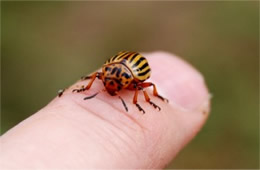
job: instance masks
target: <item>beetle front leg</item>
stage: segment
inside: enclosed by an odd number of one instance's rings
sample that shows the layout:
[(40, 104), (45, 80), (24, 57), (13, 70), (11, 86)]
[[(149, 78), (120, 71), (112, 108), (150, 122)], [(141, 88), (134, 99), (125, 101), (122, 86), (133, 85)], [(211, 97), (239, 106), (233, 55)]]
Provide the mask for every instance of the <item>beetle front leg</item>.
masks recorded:
[(79, 89), (73, 89), (72, 92), (75, 92), (76, 90), (77, 93), (87, 90), (84, 86), (83, 84), (82, 87)]
[(83, 86), (79, 89), (73, 89), (72, 93), (73, 92), (76, 92), (74, 91), (79, 92), (80, 92), (90, 89), (90, 87), (91, 87), (93, 83), (96, 78), (96, 77), (100, 79), (101, 79), (102, 73), (96, 72), (94, 73), (90, 76), (84, 76), (81, 78), (82, 80), (91, 79), (87, 86), (85, 87)]
[(91, 76), (83, 76), (82, 75), (81, 80), (86, 80), (91, 78)]

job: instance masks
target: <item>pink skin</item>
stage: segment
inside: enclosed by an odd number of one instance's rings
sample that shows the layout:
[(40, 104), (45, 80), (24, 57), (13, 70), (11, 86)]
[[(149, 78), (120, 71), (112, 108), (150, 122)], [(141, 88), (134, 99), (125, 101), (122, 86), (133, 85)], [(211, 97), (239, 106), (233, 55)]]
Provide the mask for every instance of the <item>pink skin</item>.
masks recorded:
[(71, 93), (72, 89), (80, 87), (87, 84), (88, 80), (78, 82), (67, 89), (61, 98), (57, 97), (46, 106), (39, 111), (10, 130), (1, 137), (1, 169), (18, 168), (22, 169), (29, 168), (71, 168), (75, 169), (84, 168), (164, 168), (191, 139), (197, 134), (208, 117), (209, 109), (209, 94), (203, 78), (201, 74), (181, 59), (170, 54), (162, 52), (154, 52), (156, 53), (142, 54), (147, 57), (152, 70), (152, 74), (148, 82), (156, 83), (159, 94), (169, 99), (168, 104), (153, 96), (152, 93), (152, 86), (146, 89), (152, 101), (161, 107), (161, 111), (156, 110), (148, 103), (145, 100), (142, 92), (139, 92), (138, 102), (147, 113), (143, 115), (132, 102), (134, 93), (133, 91), (123, 90), (119, 93), (126, 103), (130, 111), (126, 112), (121, 102), (117, 96), (111, 96), (103, 91), (94, 98), (89, 100), (83, 100), (83, 98), (103, 89), (104, 89), (103, 83), (97, 79), (93, 84), (90, 90), (79, 93)]

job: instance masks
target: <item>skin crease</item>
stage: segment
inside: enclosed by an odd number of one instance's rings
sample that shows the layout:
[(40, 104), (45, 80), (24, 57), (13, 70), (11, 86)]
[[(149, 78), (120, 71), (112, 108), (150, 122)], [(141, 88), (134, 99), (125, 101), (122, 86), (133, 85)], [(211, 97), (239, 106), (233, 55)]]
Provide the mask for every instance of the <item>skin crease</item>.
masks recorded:
[(134, 94), (134, 91), (124, 90), (120, 91), (120, 95), (125, 101), (128, 108), (128, 112), (126, 112), (120, 100), (117, 96), (113, 97), (103, 91), (91, 100), (83, 100), (84, 97), (91, 95), (100, 90), (104, 89), (103, 83), (97, 79), (89, 90), (81, 93), (71, 93), (72, 90), (87, 84), (89, 80), (79, 81), (66, 90), (61, 98), (57, 97), (45, 107), (7, 132), (0, 138), (1, 142), (1, 169), (20, 168), (18, 169), (39, 168), (67, 168), (71, 169), (94, 168), (164, 168), (193, 137), (198, 133), (205, 122), (208, 116), (210, 106), (209, 101), (210, 97), (203, 78), (201, 74), (181, 59), (168, 53), (162, 52), (155, 52), (153, 53), (141, 54), (147, 58), (152, 70), (151, 78), (146, 81), (155, 83), (159, 94), (169, 99), (169, 103), (164, 102), (152, 95), (152, 86), (146, 89), (152, 101), (161, 107), (161, 111), (156, 110), (148, 103), (144, 100), (143, 92), (139, 91), (138, 102), (147, 113), (142, 114), (132, 102)]

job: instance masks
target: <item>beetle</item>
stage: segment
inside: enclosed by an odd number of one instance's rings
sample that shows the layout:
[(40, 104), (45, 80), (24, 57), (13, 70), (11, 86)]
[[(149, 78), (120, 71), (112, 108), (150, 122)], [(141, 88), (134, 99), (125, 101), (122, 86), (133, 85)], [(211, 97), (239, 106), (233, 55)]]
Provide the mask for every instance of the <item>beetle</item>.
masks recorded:
[[(112, 96), (118, 96), (121, 100), (124, 106), (126, 111), (129, 111), (124, 101), (120, 96), (118, 92), (122, 90), (122, 89), (126, 89), (135, 91), (133, 99), (133, 103), (141, 112), (145, 113), (144, 109), (138, 104), (137, 99), (138, 95), (138, 91), (142, 90), (146, 101), (152, 105), (155, 109), (162, 110), (159, 106), (152, 102), (148, 94), (145, 89), (148, 87), (153, 86), (153, 95), (159, 98), (164, 101), (168, 102), (167, 99), (158, 94), (155, 84), (148, 82), (143, 82), (150, 77), (151, 73), (151, 69), (146, 58), (137, 52), (126, 51), (122, 51), (107, 60), (102, 67), (102, 72), (96, 72), (89, 76), (83, 76), (81, 79), (83, 80), (90, 79), (90, 82), (84, 87), (78, 89), (74, 89), (73, 92), (81, 92), (90, 89), (93, 83), (96, 78), (100, 79), (103, 83), (106, 91)], [(90, 99), (96, 96), (100, 92), (98, 92), (93, 95), (84, 98), (84, 100)], [(63, 94), (59, 94), (60, 97)]]

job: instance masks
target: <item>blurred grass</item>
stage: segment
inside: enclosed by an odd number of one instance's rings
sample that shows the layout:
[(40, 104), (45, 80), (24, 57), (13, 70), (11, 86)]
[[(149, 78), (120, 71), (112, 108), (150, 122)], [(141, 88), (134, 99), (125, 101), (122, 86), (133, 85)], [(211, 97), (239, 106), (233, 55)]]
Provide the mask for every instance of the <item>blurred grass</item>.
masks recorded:
[(1, 42), (1, 54), (2, 58), (1, 65), (1, 105), (2, 116), (1, 129), (3, 133), (47, 104), (56, 94), (57, 90), (71, 84), (81, 76), (90, 72), (101, 66), (105, 59), (122, 50), (147, 51), (163, 50), (177, 54), (191, 63), (202, 72), (213, 96), (212, 103), (212, 112), (206, 125), (196, 138), (184, 149), (169, 168), (238, 168), (242, 169), (259, 168), (259, 62), (259, 1), (197, 2), (188, 1), (182, 2), (178, 1), (168, 2), (6, 2), (1, 2)]

